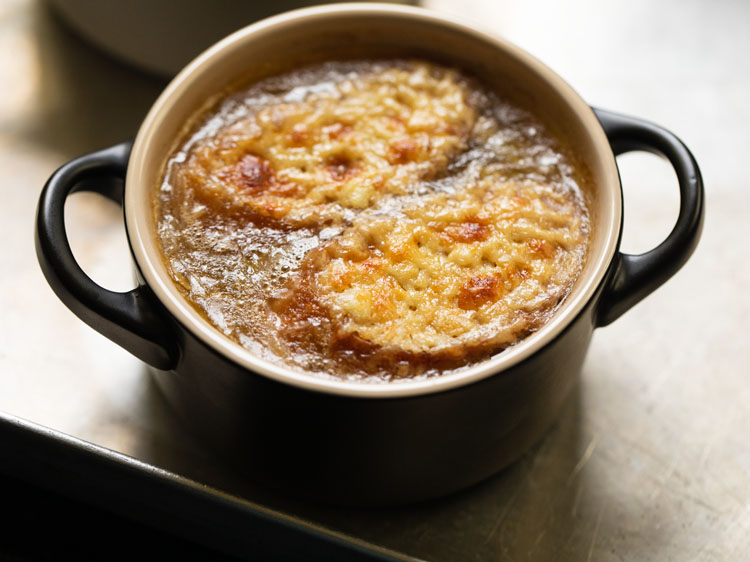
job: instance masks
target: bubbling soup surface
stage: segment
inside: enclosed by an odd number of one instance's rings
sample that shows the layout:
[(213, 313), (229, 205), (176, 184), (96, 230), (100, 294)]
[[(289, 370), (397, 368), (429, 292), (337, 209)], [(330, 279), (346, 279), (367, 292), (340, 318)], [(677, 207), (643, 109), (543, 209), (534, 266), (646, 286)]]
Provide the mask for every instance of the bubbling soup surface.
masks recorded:
[(168, 272), (182, 294), (217, 330), (257, 355), (293, 369), (350, 380), (384, 381), (435, 376), (463, 368), (503, 351), (542, 327), (567, 296), (585, 263), (590, 224), (583, 189), (587, 176), (565, 148), (531, 112), (509, 103), (459, 71), (421, 60), (327, 62), (269, 78), (227, 96), (198, 119), (170, 156), (154, 198), (156, 231)]

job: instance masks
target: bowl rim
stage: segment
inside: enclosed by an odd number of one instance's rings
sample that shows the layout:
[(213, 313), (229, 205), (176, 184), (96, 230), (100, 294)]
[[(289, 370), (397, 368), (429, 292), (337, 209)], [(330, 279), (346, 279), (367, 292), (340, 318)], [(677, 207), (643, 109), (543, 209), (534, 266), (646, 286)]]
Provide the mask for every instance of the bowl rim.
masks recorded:
[[(185, 67), (168, 85), (153, 105), (142, 124), (133, 145), (126, 180), (124, 209), (127, 234), (135, 261), (146, 283), (169, 312), (183, 327), (214, 351), (243, 368), (276, 381), (310, 391), (361, 398), (405, 398), (452, 390), (504, 372), (535, 354), (561, 334), (579, 315), (594, 296), (604, 279), (618, 247), (622, 215), (620, 180), (613, 153), (606, 136), (592, 109), (563, 79), (540, 61), (517, 46), (469, 21), (421, 8), (375, 3), (343, 3), (298, 9), (268, 18), (244, 27), (211, 46)], [(591, 268), (592, 274), (582, 280), (579, 288), (568, 296), (561, 307), (544, 326), (518, 343), (479, 363), (441, 376), (383, 382), (349, 381), (294, 369), (261, 358), (224, 335), (197, 312), (174, 286), (161, 259), (146, 242), (155, 236), (151, 213), (139, 212), (139, 195), (152, 193), (144, 172), (146, 159), (156, 151), (163, 158), (166, 148), (153, 141), (163, 114), (218, 59), (247, 42), (301, 20), (314, 20), (354, 16), (391, 16), (414, 20), (468, 34), (514, 57), (540, 76), (563, 98), (585, 127), (598, 154), (604, 151), (602, 162), (607, 183), (617, 187), (617, 193), (611, 193), (606, 210), (612, 217), (606, 232), (596, 234), (604, 238), (604, 249)]]

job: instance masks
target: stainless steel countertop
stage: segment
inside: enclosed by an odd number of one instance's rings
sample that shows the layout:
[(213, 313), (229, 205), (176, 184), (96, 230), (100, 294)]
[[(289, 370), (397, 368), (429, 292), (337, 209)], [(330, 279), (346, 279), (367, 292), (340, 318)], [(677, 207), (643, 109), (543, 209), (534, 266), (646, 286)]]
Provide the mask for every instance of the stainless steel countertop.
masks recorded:
[[(554, 429), (520, 461), (485, 483), (457, 495), (422, 505), (384, 510), (344, 510), (280, 500), (262, 492), (218, 465), (181, 431), (139, 362), (75, 318), (52, 294), (37, 265), (33, 245), (33, 217), (41, 185), (56, 167), (75, 156), (133, 137), (141, 119), (166, 82), (115, 63), (75, 37), (33, 0), (5, 0), (0, 6), (0, 230), (2, 261), (0, 272), (0, 410), (96, 443), (248, 499), (253, 499), (411, 556), (431, 560), (579, 561), (584, 560), (741, 560), (750, 552), (750, 351), (746, 334), (750, 326), (750, 254), (742, 221), (750, 215), (747, 157), (750, 152), (750, 2), (683, 0), (553, 1), (432, 0), (426, 5), (472, 18), (536, 55), (563, 76), (593, 105), (651, 119), (678, 134), (693, 151), (702, 168), (707, 190), (707, 214), (703, 238), (693, 258), (677, 276), (614, 324), (596, 332), (579, 384)], [(666, 162), (638, 153), (619, 158), (625, 191), (625, 250), (638, 253), (657, 244), (673, 226), (678, 206), (676, 182)], [(95, 196), (83, 194), (73, 197), (66, 211), (72, 244), (84, 268), (103, 285), (119, 291), (132, 287), (130, 258), (118, 207)]]

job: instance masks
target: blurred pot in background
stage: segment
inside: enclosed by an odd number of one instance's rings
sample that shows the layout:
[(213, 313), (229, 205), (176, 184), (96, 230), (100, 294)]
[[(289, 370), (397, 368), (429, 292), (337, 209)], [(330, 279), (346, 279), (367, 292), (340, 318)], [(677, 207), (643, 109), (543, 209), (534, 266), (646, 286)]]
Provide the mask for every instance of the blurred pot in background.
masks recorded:
[[(259, 0), (121, 0), (46, 0), (56, 12), (77, 32), (91, 42), (113, 56), (130, 64), (153, 73), (171, 77), (206, 48), (230, 33), (260, 19), (295, 8), (336, 2), (332, 0), (325, 2), (313, 0), (277, 0), (270, 2)], [(385, 0), (390, 3), (417, 4), (419, 0)]]

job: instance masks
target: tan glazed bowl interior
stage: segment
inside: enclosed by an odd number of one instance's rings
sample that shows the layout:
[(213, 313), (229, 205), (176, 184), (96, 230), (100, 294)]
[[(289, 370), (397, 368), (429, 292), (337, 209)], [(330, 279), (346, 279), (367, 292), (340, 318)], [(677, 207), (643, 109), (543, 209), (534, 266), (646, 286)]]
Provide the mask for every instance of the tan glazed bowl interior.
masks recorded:
[[(619, 178), (612, 149), (593, 111), (563, 80), (537, 60), (511, 44), (453, 19), (420, 9), (376, 4), (340, 4), (305, 9), (278, 16), (242, 29), (207, 50), (184, 69), (167, 88), (149, 112), (136, 138), (128, 167), (125, 192), (126, 225), (135, 260), (147, 284), (175, 319), (207, 346), (245, 369), (302, 389), (353, 397), (402, 398), (444, 391), (471, 384), (524, 361), (552, 341), (580, 314), (601, 284), (616, 252), (621, 221), (621, 198)], [(518, 344), (475, 366), (439, 377), (386, 383), (361, 383), (340, 381), (299, 372), (258, 358), (217, 331), (189, 303), (174, 286), (160, 255), (153, 219), (152, 194), (160, 179), (166, 159), (193, 116), (232, 85), (257, 79), (309, 63), (354, 57), (421, 57), (455, 67), (474, 75), (499, 93), (535, 113), (570, 148), (591, 176), (586, 195), (591, 215), (591, 239), (586, 264), (571, 293), (547, 325)]]

